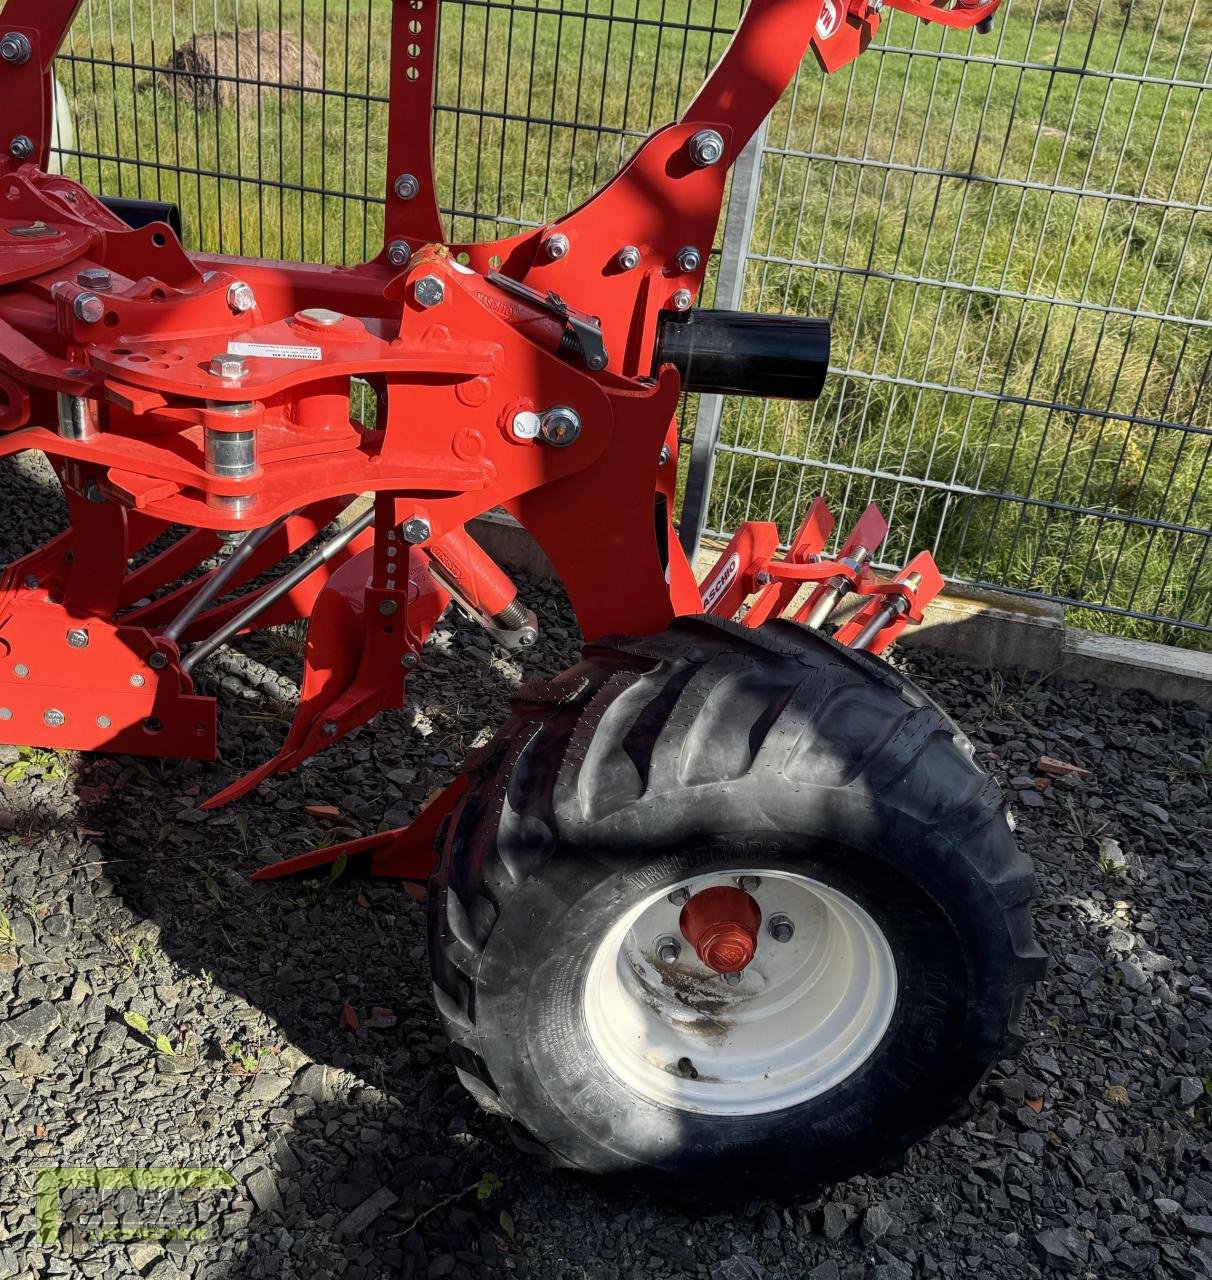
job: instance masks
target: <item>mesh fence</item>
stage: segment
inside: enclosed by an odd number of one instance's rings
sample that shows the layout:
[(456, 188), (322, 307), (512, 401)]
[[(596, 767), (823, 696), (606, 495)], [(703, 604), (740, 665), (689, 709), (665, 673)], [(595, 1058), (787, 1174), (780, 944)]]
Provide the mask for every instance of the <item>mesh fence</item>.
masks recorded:
[[(698, 462), (707, 532), (725, 533), (745, 518), (775, 519), (785, 537), (812, 495), (825, 492), (844, 523), (874, 498), (893, 519), (885, 563), (930, 545), (949, 577), (1058, 598), (1100, 627), (1212, 645), (1212, 482), (1205, 479), (1212, 451), (1212, 192), (1212, 28), (1194, 0), (1009, 0), (990, 38), (950, 32), (887, 11), (876, 45), (849, 70), (825, 79), (810, 59), (772, 117), (753, 180), (731, 209), (746, 230), (729, 267), (746, 308), (832, 316), (835, 374), (817, 405), (728, 401), (713, 419), (719, 441)], [(382, 245), (390, 0), (198, 4), (180, 0), (86, 0), (58, 62), (61, 165), (96, 191), (178, 202), (192, 248), (336, 263), (362, 261)], [(727, 43), (740, 17), (740, 0), (446, 0), (441, 5), (435, 136), (436, 180), (452, 240), (485, 239), (542, 223), (576, 204), (611, 175), (651, 127), (676, 117)]]

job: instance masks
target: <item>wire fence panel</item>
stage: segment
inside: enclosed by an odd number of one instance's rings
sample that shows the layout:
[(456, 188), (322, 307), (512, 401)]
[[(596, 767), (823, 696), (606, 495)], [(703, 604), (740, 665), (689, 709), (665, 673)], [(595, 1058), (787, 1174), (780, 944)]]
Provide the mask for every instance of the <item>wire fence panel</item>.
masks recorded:
[(826, 80), (808, 65), (772, 117), (746, 270), (745, 304), (753, 309), (830, 315), (834, 322), (833, 376), (815, 406), (733, 401), (725, 415), (710, 495), (707, 530), (724, 534), (745, 518), (774, 519), (787, 537), (809, 498), (823, 491), (848, 523), (871, 499), (881, 503), (894, 526), (880, 559), (892, 566), (926, 544), (952, 579), (1044, 595), (1079, 607), (1087, 625), (1207, 645), (1212, 637), (1212, 395), (1212, 190), (1212, 28), (1195, 0), (1076, 4), (1014, 0), (999, 12), (997, 36), (980, 37), (923, 26), (886, 10), (878, 44), (847, 71)]
[[(741, 277), (744, 306), (833, 317), (834, 375), (816, 406), (727, 401), (711, 475), (700, 474), (708, 532), (726, 533), (745, 517), (775, 519), (786, 536), (811, 496), (824, 491), (846, 521), (875, 498), (894, 522), (882, 560), (896, 564), (920, 544), (932, 547), (949, 577), (1063, 599), (1106, 628), (1211, 644), (1212, 404), (1212, 191), (1212, 28), (1193, 0), (1009, 0), (993, 37), (970, 37), (886, 11), (877, 44), (849, 70), (825, 79), (810, 59), (768, 123)], [(335, 263), (360, 262), (382, 246), (390, 0), (146, 1), (137, 6), (86, 0), (58, 62), (61, 167), (98, 192), (176, 201), (192, 248)], [(723, 50), (740, 17), (741, 0), (446, 0), (440, 6), (434, 176), (452, 240), (486, 239), (540, 224), (576, 205), (612, 174), (653, 126), (675, 118)]]

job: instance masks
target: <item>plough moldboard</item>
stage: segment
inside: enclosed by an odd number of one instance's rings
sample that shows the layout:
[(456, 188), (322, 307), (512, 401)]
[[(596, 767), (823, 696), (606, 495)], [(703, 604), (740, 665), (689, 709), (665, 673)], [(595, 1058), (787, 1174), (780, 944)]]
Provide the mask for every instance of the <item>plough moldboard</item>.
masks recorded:
[[(488, 243), (447, 244), (434, 190), (430, 136), (415, 123), (431, 105), (437, 28), (433, 0), (394, 0), (384, 245), (373, 261), (343, 269), (185, 251), (168, 208), (159, 221), (47, 171), (53, 58), (75, 14), (74, 0), (9, 0), (0, 14), (0, 93), (7, 136), (0, 148), (0, 455), (40, 449), (56, 469), (71, 519), (67, 532), (6, 568), (0, 584), (0, 730), (13, 743), (211, 759), (216, 751), (215, 702), (194, 689), (197, 664), (239, 634), (307, 619), (305, 669), (297, 712), (279, 754), (206, 801), (219, 806), (309, 757), (402, 700), (431, 628), (453, 601), (509, 649), (533, 644), (538, 623), (506, 574), (465, 531), (475, 516), (503, 507), (534, 535), (561, 575), (589, 646), (580, 666), (520, 699), (511, 721), (413, 825), (267, 869), (269, 877), (364, 853), (373, 874), (433, 879), (431, 938), (436, 998), (461, 1077), (478, 1099), (567, 1165), (646, 1176), (674, 1167), (685, 1191), (714, 1194), (725, 1167), (742, 1166), (747, 1184), (798, 1192), (899, 1150), (958, 1107), (1005, 1044), (1038, 958), (1025, 917), (1030, 876), (1010, 837), (999, 798), (952, 725), (904, 682), (854, 652), (881, 653), (943, 587), (927, 551), (886, 580), (870, 567), (888, 526), (873, 506), (829, 554), (834, 518), (817, 498), (782, 553), (775, 524), (746, 522), (700, 584), (672, 532), (682, 391), (816, 398), (829, 363), (826, 321), (696, 309), (730, 166), (812, 49), (825, 72), (850, 63), (879, 27), (881, 4), (858, 0), (752, 0), (728, 50), (682, 118), (654, 132), (596, 196), (551, 224)], [(948, 26), (987, 26), (998, 4), (887, 3)], [(350, 418), (353, 379), (372, 391), (374, 422)], [(862, 602), (830, 641), (820, 632), (845, 596)]]

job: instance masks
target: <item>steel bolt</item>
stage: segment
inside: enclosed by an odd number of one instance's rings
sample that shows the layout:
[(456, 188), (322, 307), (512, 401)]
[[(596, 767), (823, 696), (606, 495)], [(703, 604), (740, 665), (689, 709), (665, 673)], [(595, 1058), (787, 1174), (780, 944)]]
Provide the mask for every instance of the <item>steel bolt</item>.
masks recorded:
[(677, 939), (670, 935), (664, 935), (657, 938), (654, 945), (656, 953), (661, 961), (667, 964), (673, 964), (679, 957), (681, 946)]
[(511, 429), (515, 438), (527, 440), (535, 439), (539, 434), (541, 426), (541, 420), (537, 413), (530, 411), (521, 411), (514, 415)]
[(403, 241), (397, 240), (389, 243), (387, 250), (387, 257), (390, 264), (396, 266), (402, 266), (407, 263), (411, 255), (408, 244)]
[(737, 885), (744, 891), (751, 893), (760, 886), (761, 882), (759, 877), (751, 875), (746, 875), (735, 878)]
[(690, 890), (685, 887), (681, 887), (672, 891), (667, 895), (668, 901), (674, 905), (682, 905), (690, 899)]
[(33, 154), (33, 142), (27, 135), (19, 134), (12, 138), (9, 145), (9, 155), (18, 160), (28, 160)]
[(89, 636), (87, 630), (80, 628), (72, 628), (67, 633), (67, 641), (70, 647), (79, 648), (83, 648), (87, 646), (89, 642)]
[(396, 178), (393, 187), (396, 197), (402, 200), (412, 200), (419, 194), (420, 186), (416, 177), (409, 173), (403, 173)]
[(776, 914), (769, 919), (767, 928), (772, 938), (781, 943), (786, 943), (790, 941), (795, 931), (794, 923), (785, 914)]
[(668, 444), (663, 444), (660, 451), (658, 461), (660, 466), (667, 465), (670, 460), (672, 455)]
[(169, 661), (168, 657), (164, 652), (156, 650), (152, 652), (147, 659), (149, 667), (156, 670), (161, 670), (167, 668)]
[(417, 280), (414, 284), (413, 289), (414, 296), (419, 304), (426, 308), (432, 308), (444, 302), (445, 292), (443, 281), (439, 277), (432, 275), (426, 275)]
[(90, 292), (83, 292), (76, 296), (73, 303), (73, 311), (76, 317), (84, 323), (93, 324), (101, 320), (105, 313), (105, 303), (97, 294)]
[(389, 617), (395, 615), (398, 609), (398, 605), (396, 601), (389, 599), (385, 599), (379, 602), (378, 609), (378, 613), (382, 616)]
[(679, 289), (674, 292), (671, 301), (675, 310), (680, 311), (686, 311), (691, 307), (693, 299), (689, 290), (685, 289)]
[(0, 720), (4, 720), (6, 721), (12, 719), (13, 713), (11, 709), (7, 707), (0, 707)]
[(422, 517), (414, 516), (403, 523), (402, 530), (405, 541), (413, 545), (418, 545), (425, 542), (431, 536), (431, 527), (429, 521)]
[(407, 652), (401, 656), (401, 665), (406, 669), (411, 669), (415, 668), (418, 662), (418, 656), (412, 652)]
[(339, 727), (336, 721), (332, 720), (325, 720), (321, 726), (323, 735), (332, 737), (336, 735)]
[(725, 972), (721, 974), (723, 981), (728, 985), (732, 986), (739, 985), (742, 980), (743, 971)]
[(640, 251), (636, 246), (628, 245), (620, 249), (616, 255), (616, 262), (619, 268), (624, 271), (631, 271), (639, 265), (641, 258)]
[(108, 292), (112, 286), (112, 279), (110, 271), (102, 267), (87, 267), (78, 272), (76, 279), (78, 284), (95, 292)]
[(242, 314), (254, 309), (256, 305), (256, 299), (253, 289), (246, 282), (237, 280), (229, 286), (226, 296), (227, 305), (237, 314)]
[(14, 676), (21, 678), (27, 677), (29, 673), (29, 669), (27, 665), (23, 663), (16, 663), (13, 668), (13, 672)]
[(56, 708), (50, 708), (45, 711), (43, 715), (44, 722), (51, 727), (61, 727), (65, 722), (65, 716), (63, 712)]
[(23, 585), (28, 589), (32, 590), (38, 588), (40, 581), (37, 576), (31, 574), (24, 577), (23, 581)]
[(570, 244), (567, 236), (558, 231), (547, 236), (542, 243), (543, 250), (549, 259), (556, 260), (564, 258), (569, 252)]
[(717, 163), (724, 155), (724, 141), (721, 134), (713, 129), (703, 129), (694, 134), (689, 143), (689, 152), (692, 162), (699, 167), (709, 167)]
[(576, 411), (568, 406), (554, 406), (543, 413), (540, 418), (540, 431), (545, 442), (556, 447), (565, 447), (575, 442), (581, 432), (581, 421)]
[(246, 361), (242, 356), (224, 353), (212, 356), (209, 372), (214, 376), (232, 380), (243, 378), (248, 372)]
[(694, 273), (699, 267), (702, 260), (700, 251), (695, 246), (685, 246), (679, 250), (676, 256), (676, 264), (679, 270), (684, 273)]
[(145, 677), (140, 673), (131, 674), (129, 682), (132, 686), (138, 688), (145, 686)]
[(96, 717), (96, 722), (97, 726), (104, 729), (111, 726), (111, 720), (109, 716), (103, 714)]
[(22, 32), (8, 32), (0, 40), (0, 59), (12, 65), (23, 65), (29, 60), (32, 54), (32, 49), (30, 41)]

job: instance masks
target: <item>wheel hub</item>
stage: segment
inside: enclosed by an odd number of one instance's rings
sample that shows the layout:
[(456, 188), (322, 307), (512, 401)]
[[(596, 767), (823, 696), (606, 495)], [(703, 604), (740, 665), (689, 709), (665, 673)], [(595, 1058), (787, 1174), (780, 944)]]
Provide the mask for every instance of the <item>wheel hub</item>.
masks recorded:
[(682, 934), (695, 950), (701, 962), (717, 973), (739, 973), (748, 967), (756, 954), (758, 931), (761, 921), (761, 911), (756, 901), (743, 888), (721, 885), (699, 891), (688, 899), (680, 914), (679, 925)]

